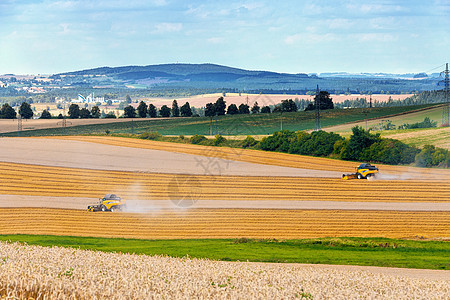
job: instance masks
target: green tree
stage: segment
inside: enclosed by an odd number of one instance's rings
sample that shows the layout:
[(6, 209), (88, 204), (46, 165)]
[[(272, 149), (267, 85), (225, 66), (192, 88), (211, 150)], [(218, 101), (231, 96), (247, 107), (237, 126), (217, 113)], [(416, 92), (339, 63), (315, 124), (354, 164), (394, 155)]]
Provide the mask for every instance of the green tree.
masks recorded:
[(360, 157), (363, 150), (369, 147), (373, 144), (377, 142), (381, 141), (380, 134), (371, 134), (370, 131), (365, 131), (361, 126), (356, 126), (352, 128), (352, 134), (349, 142), (346, 148), (342, 153), (341, 158), (345, 160), (360, 160)]
[(115, 119), (116, 117), (116, 116), (113, 111), (108, 112), (105, 116), (105, 118), (110, 119)]
[(86, 108), (82, 108), (80, 111), (80, 118), (82, 119), (86, 119), (91, 118), (91, 114), (89, 110)]
[(148, 107), (148, 115), (152, 118), (156, 118), (157, 116), (157, 110), (155, 106), (153, 104), (149, 104)]
[(73, 104), (70, 105), (69, 108), (68, 112), (69, 118), (74, 119), (78, 119), (80, 116), (80, 109), (78, 105), (73, 103)]
[(433, 164), (433, 155), (436, 149), (434, 145), (425, 145), (421, 151), (421, 152), (417, 154), (415, 158), (416, 164), (417, 166), (422, 167), (431, 167)]
[(108, 100), (106, 101), (107, 105), (107, 106), (111, 106), (112, 104), (112, 100)]
[(178, 117), (180, 116), (180, 112), (179, 107), (177, 101), (178, 100), (173, 100), (172, 105), (172, 116), (174, 117)]
[(247, 136), (242, 142), (241, 145), (243, 148), (247, 148), (255, 146), (258, 142), (251, 136)]
[(216, 115), (215, 105), (212, 103), (207, 103), (205, 107), (205, 116), (208, 117), (212, 117)]
[(33, 116), (33, 111), (30, 104), (26, 102), (22, 102), (22, 103), (19, 109), (19, 113), (23, 119), (31, 119)]
[(243, 104), (243, 103), (239, 105), (239, 114), (248, 114), (250, 113), (249, 106), (247, 104)]
[(225, 115), (226, 107), (226, 102), (225, 102), (223, 97), (219, 97), (216, 101), (214, 105), (215, 107), (215, 112), (218, 116), (223, 115)]
[(161, 117), (167, 118), (170, 117), (171, 111), (171, 110), (167, 105), (163, 105), (160, 109), (159, 113)]
[(185, 104), (181, 106), (180, 111), (182, 117), (191, 117), (193, 114), (189, 103), (187, 101)]
[(297, 106), (293, 100), (291, 99), (287, 99), (289, 100), (282, 100), (281, 104), (281, 108), (283, 112), (296, 112), (297, 110)]
[(15, 110), (7, 103), (5, 103), (0, 110), (0, 118), (3, 119), (15, 119), (17, 114)]
[(261, 109), (261, 113), (271, 113), (271, 110), (269, 106), (263, 106)]
[(43, 110), (43, 112), (41, 114), (40, 119), (51, 119), (52, 117), (49, 111), (47, 110)]
[(134, 107), (130, 105), (126, 107), (125, 106), (124, 113), (124, 118), (135, 118), (136, 116), (136, 111)]
[(139, 117), (144, 118), (146, 118), (148, 113), (148, 108), (147, 104), (143, 101), (141, 101), (138, 106), (137, 109), (137, 110)]
[(127, 104), (131, 104), (132, 103), (132, 99), (131, 99), (130, 95), (127, 94), (126, 96), (126, 100), (125, 100)]
[(251, 110), (252, 114), (255, 114), (260, 112), (260, 108), (258, 104), (258, 102), (255, 102)]
[[(318, 95), (315, 96), (315, 101), (318, 101), (321, 110), (332, 109), (334, 108), (334, 103), (333, 105), (332, 99), (327, 91), (320, 91)], [(316, 109), (315, 102), (314, 103), (310, 103), (305, 110), (314, 110)]]
[(232, 115), (238, 114), (239, 112), (239, 111), (236, 105), (235, 104), (231, 104), (228, 106), (227, 113), (227, 114)]
[(93, 106), (91, 110), (91, 117), (94, 118), (100, 118), (101, 112), (99, 106), (95, 105), (97, 106)]
[(303, 132), (297, 132), (293, 138), (290, 141), (289, 153), (293, 153), (300, 154), (318, 156), (328, 156), (333, 152), (335, 143), (344, 139), (339, 135), (334, 133), (330, 133), (323, 131), (315, 131), (310, 134)]

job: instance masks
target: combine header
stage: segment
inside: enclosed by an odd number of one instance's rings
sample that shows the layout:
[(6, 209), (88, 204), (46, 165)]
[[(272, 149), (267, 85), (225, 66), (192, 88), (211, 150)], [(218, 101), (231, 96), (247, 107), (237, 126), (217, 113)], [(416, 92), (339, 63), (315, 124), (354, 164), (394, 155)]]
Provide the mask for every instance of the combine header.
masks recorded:
[(355, 168), (357, 172), (349, 174), (344, 174), (342, 175), (342, 179), (346, 180), (353, 179), (367, 179), (370, 177), (374, 177), (378, 172), (378, 168), (367, 163), (361, 163), (359, 167)]

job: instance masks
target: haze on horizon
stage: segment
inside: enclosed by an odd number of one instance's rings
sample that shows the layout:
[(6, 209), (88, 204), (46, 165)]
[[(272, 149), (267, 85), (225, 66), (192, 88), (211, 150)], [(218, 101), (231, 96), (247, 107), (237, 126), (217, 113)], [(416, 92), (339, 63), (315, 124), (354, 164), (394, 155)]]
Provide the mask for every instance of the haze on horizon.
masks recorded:
[(0, 0), (0, 74), (49, 74), (107, 66), (144, 65), (171, 63), (211, 63), (247, 69), (292, 73), (350, 72), (418, 73), (430, 71), (448, 61), (450, 13), (450, 2), (445, 0), (422, 1), (418, 0), (344, 1), (323, 0), (298, 2), (294, 0), (276, 2), (265, 0), (232, 1), (130, 0), (99, 0), (95, 1), (69, 0)]

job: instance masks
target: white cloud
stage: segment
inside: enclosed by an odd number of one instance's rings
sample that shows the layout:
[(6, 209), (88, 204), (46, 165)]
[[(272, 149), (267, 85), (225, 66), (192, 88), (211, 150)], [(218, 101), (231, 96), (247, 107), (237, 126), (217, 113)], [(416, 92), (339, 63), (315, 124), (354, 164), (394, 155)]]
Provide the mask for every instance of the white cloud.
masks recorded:
[(364, 33), (362, 34), (358, 34), (354, 35), (358, 41), (363, 42), (393, 42), (398, 40), (398, 37), (395, 36), (391, 34), (381, 33)]
[(224, 42), (225, 41), (224, 38), (218, 37), (212, 37), (206, 40), (208, 41), (208, 42), (212, 44), (220, 44)]
[(297, 43), (297, 41), (299, 41), (302, 37), (302, 35), (300, 34), (295, 34), (293, 35), (287, 36), (284, 41), (286, 44), (291, 45)]
[(183, 25), (180, 23), (160, 23), (155, 25), (155, 30), (152, 32), (157, 33), (164, 33), (177, 32), (182, 30), (183, 29)]
[(349, 20), (350, 19), (337, 18), (335, 19), (331, 19), (329, 22), (329, 28), (332, 29), (349, 29), (353, 27), (354, 26), (354, 22)]
[(357, 3), (359, 4), (347, 4), (347, 9), (355, 14), (361, 13), (362, 14), (389, 14), (401, 12), (408, 10), (406, 8), (399, 5), (381, 4), (361, 4)]

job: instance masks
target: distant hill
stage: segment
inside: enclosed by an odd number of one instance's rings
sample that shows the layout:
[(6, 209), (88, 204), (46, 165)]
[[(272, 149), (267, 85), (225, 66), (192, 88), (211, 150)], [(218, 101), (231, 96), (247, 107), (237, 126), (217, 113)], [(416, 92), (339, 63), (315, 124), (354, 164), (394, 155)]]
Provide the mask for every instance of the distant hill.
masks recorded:
[(158, 65), (111, 67), (102, 67), (91, 69), (57, 74), (52, 77), (61, 78), (68, 84), (82, 86), (106, 86), (139, 88), (143, 89), (156, 87), (160, 88), (203, 89), (217, 89), (247, 91), (256, 91), (264, 93), (277, 92), (293, 92), (304, 93), (315, 90), (318, 84), (323, 89), (341, 93), (377, 92), (381, 91), (395, 93), (429, 90), (433, 90), (437, 85), (437, 79), (433, 77), (425, 77), (412, 74), (399, 75), (382, 73), (370, 73), (350, 74), (345, 72), (314, 74), (309, 75), (304, 73), (292, 74), (263, 71), (253, 71), (213, 64), (162, 64)]
[(110, 68), (112, 67), (103, 67), (79, 71), (63, 73), (56, 75), (76, 75), (80, 76), (87, 75), (101, 75), (113, 77), (124, 80), (136, 80), (160, 78), (165, 78), (174, 81), (209, 81), (213, 82), (228, 81), (234, 81), (244, 77), (251, 78), (265, 78), (269, 77), (276, 78), (282, 78), (286, 77), (293, 78), (308, 78), (308, 74), (286, 74), (264, 71), (252, 71), (213, 64), (162, 64), (160, 65), (136, 66), (129, 66)]

